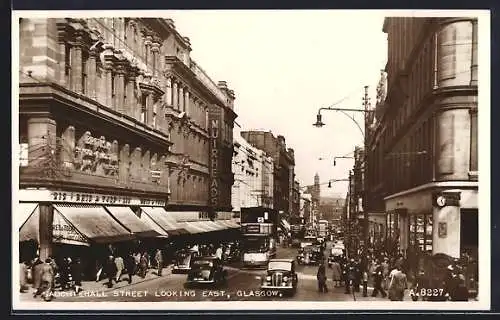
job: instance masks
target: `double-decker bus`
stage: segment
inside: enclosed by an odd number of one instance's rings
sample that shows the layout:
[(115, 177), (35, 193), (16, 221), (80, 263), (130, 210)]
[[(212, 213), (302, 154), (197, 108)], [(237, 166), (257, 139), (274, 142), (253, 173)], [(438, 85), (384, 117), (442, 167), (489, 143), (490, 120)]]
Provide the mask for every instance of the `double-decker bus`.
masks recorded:
[(301, 217), (292, 216), (290, 219), (291, 231), (291, 236), (292, 246), (299, 246), (302, 240), (304, 239), (306, 231), (305, 218)]
[(325, 241), (328, 235), (328, 230), (329, 222), (326, 220), (319, 220), (318, 223), (318, 238), (323, 238)]
[(241, 221), (242, 243), (242, 261), (244, 267), (262, 267), (267, 266), (268, 260), (276, 256), (276, 250), (278, 219), (278, 212), (272, 209), (260, 207), (252, 207), (250, 208), (241, 208)]

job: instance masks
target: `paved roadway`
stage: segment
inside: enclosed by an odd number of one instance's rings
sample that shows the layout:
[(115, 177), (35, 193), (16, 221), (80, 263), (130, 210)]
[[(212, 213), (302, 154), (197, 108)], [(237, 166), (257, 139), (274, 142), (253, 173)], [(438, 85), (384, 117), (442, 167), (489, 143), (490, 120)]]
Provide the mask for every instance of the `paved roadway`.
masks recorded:
[[(334, 288), (331, 279), (328, 284), (330, 291), (326, 293), (318, 293), (316, 278), (317, 266), (298, 266), (297, 271), (299, 279), (297, 293), (292, 297), (284, 297), (275, 291), (267, 291), (272, 296), (260, 296), (264, 292), (259, 289), (261, 276), (265, 275), (265, 270), (251, 270), (241, 269), (236, 266), (228, 266), (228, 283), (224, 288), (208, 289), (201, 288), (195, 289), (184, 289), (184, 283), (187, 275), (181, 274), (172, 274), (125, 286), (115, 289), (100, 289), (88, 290), (77, 296), (66, 296), (56, 293), (55, 301), (78, 301), (82, 302), (95, 301), (101, 302), (106, 301), (131, 302), (138, 301), (208, 301), (283, 300), (306, 301), (353, 301), (353, 294), (344, 294), (344, 288)], [(297, 248), (278, 248), (277, 258), (295, 258), (297, 254)], [(356, 300), (361, 301), (372, 300), (382, 300), (382, 298), (360, 297), (360, 293), (356, 293)], [(31, 295), (26, 293), (21, 300), (32, 300)], [(326, 274), (330, 279), (332, 275)], [(331, 269), (327, 269), (329, 274)]]

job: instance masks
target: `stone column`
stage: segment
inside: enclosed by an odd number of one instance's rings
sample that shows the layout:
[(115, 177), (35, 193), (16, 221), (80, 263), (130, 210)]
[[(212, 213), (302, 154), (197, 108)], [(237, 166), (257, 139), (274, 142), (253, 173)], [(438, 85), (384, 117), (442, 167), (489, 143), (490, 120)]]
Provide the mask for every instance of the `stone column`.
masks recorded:
[(66, 38), (66, 30), (65, 32), (66, 24), (64, 23), (62, 24), (57, 24), (58, 32), (58, 40), (59, 60), (58, 65), (59, 63), (59, 84), (64, 87), (68, 87), (68, 83), (66, 77), (66, 45), (67, 47)]
[(71, 89), (77, 93), (81, 94), (83, 93), (82, 80), (82, 45), (83, 47), (82, 40), (82, 36), (78, 33), (72, 43), (71, 54)]
[(180, 111), (184, 111), (184, 89), (181, 84), (179, 87), (178, 96), (178, 110)]
[(188, 116), (191, 116), (190, 103), (190, 96), (189, 92), (187, 88), (185, 88), (184, 95), (185, 95), (184, 100), (184, 110)]
[(103, 48), (105, 49), (105, 53), (104, 72), (105, 86), (104, 84), (106, 95), (105, 105), (109, 108), (114, 109), (113, 105), (112, 94), (112, 83), (113, 61), (113, 55), (112, 46), (108, 45), (104, 45)]
[(153, 118), (154, 111), (153, 108), (153, 102), (154, 104), (153, 97), (153, 92), (147, 92), (146, 101), (146, 122), (148, 126), (153, 127), (154, 127)]
[[(142, 97), (145, 93), (141, 88), (136, 85), (135, 91), (136, 90), (137, 92), (136, 96), (137, 98), (135, 99), (136, 107), (134, 111), (134, 118), (139, 121), (141, 120), (142, 102)], [(138, 72), (138, 76), (141, 76), (142, 72), (142, 71), (139, 70)]]
[(74, 169), (74, 160), (75, 138), (75, 130), (74, 126), (68, 126), (62, 134), (61, 141), (61, 145), (60, 160), (64, 168)]
[(98, 54), (96, 49), (94, 47), (89, 53), (89, 58), (87, 66), (88, 66), (88, 75), (87, 80), (88, 96), (92, 99), (97, 100), (97, 85), (98, 87), (97, 80), (98, 82), (97, 75), (97, 58)]
[(39, 256), (42, 261), (52, 256), (53, 232), (53, 208), (51, 204), (46, 202), (42, 202), (44, 203), (39, 203), (39, 224), (38, 228), (39, 236)]
[(130, 116), (134, 101), (135, 94), (134, 93), (135, 77), (134, 77), (132, 68), (128, 68), (126, 77), (125, 82), (125, 96), (124, 109), (123, 107), (124, 114)]
[(473, 86), (477, 86), (478, 78), (478, 22), (476, 18), (472, 22), (472, 44), (471, 71), (471, 76), (470, 85)]
[(47, 165), (47, 161), (51, 150), (56, 150), (56, 121), (46, 116), (42, 116), (38, 117), (32, 117), (28, 119), (28, 126), (27, 130), (29, 151), (28, 152), (28, 162), (29, 166), (34, 166)]
[(172, 79), (173, 83), (172, 105), (173, 105), (174, 109), (178, 109), (178, 84), (176, 80), (177, 79)]
[(160, 44), (157, 42), (153, 42), (151, 45), (152, 57), (152, 61), (153, 77), (155, 77), (155, 78), (159, 76), (158, 69), (159, 69), (158, 60), (159, 53), (160, 49)]
[(125, 113), (125, 100), (124, 102), (125, 96), (125, 66), (123, 65), (118, 65), (116, 71), (115, 86), (114, 109), (121, 113)]
[(172, 100), (173, 102), (172, 95), (172, 79), (171, 77), (167, 77), (166, 82), (166, 88), (165, 92), (166, 98), (166, 103), (168, 106), (172, 106)]
[(144, 43), (145, 47), (145, 58), (147, 66), (152, 66), (151, 55), (152, 57), (151, 53), (152, 37), (150, 36), (146, 36), (145, 39)]

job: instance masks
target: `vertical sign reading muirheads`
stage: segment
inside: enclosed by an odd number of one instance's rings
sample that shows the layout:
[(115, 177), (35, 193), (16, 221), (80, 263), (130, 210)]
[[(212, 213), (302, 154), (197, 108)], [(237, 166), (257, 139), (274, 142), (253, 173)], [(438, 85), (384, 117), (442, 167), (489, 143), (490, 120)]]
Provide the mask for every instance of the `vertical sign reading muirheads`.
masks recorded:
[(212, 119), (210, 123), (210, 205), (215, 208), (218, 204), (218, 150), (217, 146), (218, 140), (217, 142), (218, 134), (218, 119)]

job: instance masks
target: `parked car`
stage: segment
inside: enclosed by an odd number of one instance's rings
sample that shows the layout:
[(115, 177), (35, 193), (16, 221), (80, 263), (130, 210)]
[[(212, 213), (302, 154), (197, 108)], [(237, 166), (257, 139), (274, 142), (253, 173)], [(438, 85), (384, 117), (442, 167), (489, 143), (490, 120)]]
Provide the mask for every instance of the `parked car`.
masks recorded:
[(224, 268), (221, 260), (212, 256), (198, 257), (194, 259), (191, 264), (191, 268), (188, 273), (187, 280), (185, 284), (185, 288), (191, 287), (197, 285), (210, 285), (214, 286), (225, 285), (227, 282), (227, 272)]
[(172, 273), (184, 273), (188, 272), (191, 268), (192, 260), (197, 256), (196, 252), (192, 251), (188, 249), (182, 249), (184, 250), (177, 251), (175, 255), (175, 260), (174, 265), (172, 271)]
[(297, 261), (299, 264), (308, 265), (314, 265), (319, 264), (322, 258), (321, 246), (315, 245), (309, 245), (299, 250), (299, 254), (297, 257)]
[(262, 278), (261, 289), (264, 290), (272, 289), (273, 290), (278, 290), (291, 295), (295, 294), (297, 290), (298, 278), (296, 271), (295, 265), (295, 261), (292, 259), (271, 259), (268, 264), (266, 274), (266, 276)]

